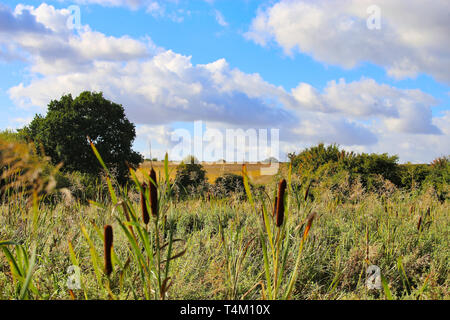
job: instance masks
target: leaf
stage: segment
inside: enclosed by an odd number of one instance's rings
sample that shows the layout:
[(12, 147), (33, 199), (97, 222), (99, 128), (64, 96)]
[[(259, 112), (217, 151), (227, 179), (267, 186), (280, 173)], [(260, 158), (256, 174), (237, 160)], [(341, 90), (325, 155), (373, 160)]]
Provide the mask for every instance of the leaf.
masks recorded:
[(96, 157), (100, 163), (101, 165), (105, 170), (108, 174), (109, 175), (110, 175), (108, 170), (102, 158), (97, 149), (92, 141), (89, 136), (87, 138), (89, 141), (91, 147)]
[(111, 181), (109, 177), (106, 177), (109, 193), (110, 193), (113, 205), (116, 205), (118, 201), (113, 187)]
[(71, 241), (68, 241), (69, 251), (71, 261), (73, 265), (78, 266), (79, 266), (79, 263), (73, 248)]
[(386, 278), (381, 274), (381, 278), (382, 284), (384, 291), (385, 294), (387, 299), (389, 300), (393, 300), (392, 294), (389, 288)]
[(20, 294), (19, 299), (22, 300), (24, 299), (26, 294), (32, 278), (36, 255), (36, 245), (33, 250), (33, 251), (30, 262), (28, 266), (28, 268), (25, 280), (23, 285), (22, 286)]

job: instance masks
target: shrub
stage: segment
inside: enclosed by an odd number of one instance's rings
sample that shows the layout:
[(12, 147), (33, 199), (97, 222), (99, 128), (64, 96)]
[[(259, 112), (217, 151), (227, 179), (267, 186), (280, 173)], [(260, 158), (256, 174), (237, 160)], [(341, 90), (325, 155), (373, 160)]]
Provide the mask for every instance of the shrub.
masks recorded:
[(314, 178), (318, 180), (335, 175), (339, 172), (344, 171), (348, 172), (351, 183), (357, 179), (360, 179), (363, 186), (372, 189), (375, 187), (374, 182), (378, 180), (380, 175), (383, 179), (393, 182), (397, 187), (401, 185), (400, 173), (397, 156), (390, 156), (386, 153), (382, 154), (356, 154), (352, 152), (341, 151), (336, 144), (326, 146), (322, 143), (307, 149), (298, 154), (292, 153), (288, 155), (292, 164), (294, 170), (308, 179)]
[(244, 181), (242, 176), (230, 173), (227, 173), (217, 178), (212, 188), (212, 192), (215, 197), (226, 197), (230, 196), (234, 194), (240, 197), (244, 197), (245, 195)]
[(208, 188), (206, 176), (206, 172), (201, 164), (197, 164), (193, 161), (187, 164), (183, 162), (178, 166), (174, 183), (174, 192), (179, 196), (183, 197), (187, 195), (202, 195)]

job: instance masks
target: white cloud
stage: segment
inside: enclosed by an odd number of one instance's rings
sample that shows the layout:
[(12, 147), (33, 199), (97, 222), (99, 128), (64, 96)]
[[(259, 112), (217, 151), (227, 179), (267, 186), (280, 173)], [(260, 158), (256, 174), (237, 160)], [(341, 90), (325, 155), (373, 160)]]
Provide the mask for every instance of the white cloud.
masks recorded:
[[(30, 6), (18, 5), (13, 13), (5, 7), (0, 7), (0, 15), (6, 15), (10, 17), (0, 25), (0, 44), (7, 45), (6, 49), (10, 56), (16, 54), (19, 58), (23, 57), (23, 50), (29, 54), (33, 71), (42, 75), (61, 74), (70, 71), (80, 71), (91, 68), (94, 61), (98, 60), (107, 61), (122, 61), (142, 58), (150, 55), (151, 42), (147, 43), (124, 36), (119, 38), (106, 36), (101, 33), (93, 31), (87, 26), (83, 27), (78, 36), (66, 26), (70, 13), (67, 9), (58, 10), (45, 3), (36, 8)], [(27, 19), (27, 26), (23, 29), (15, 26)]]
[(218, 24), (223, 27), (227, 27), (228, 26), (228, 22), (225, 19), (223, 15), (219, 10), (215, 10), (215, 18)]
[[(332, 81), (321, 91), (306, 83), (301, 83), (289, 92), (266, 81), (257, 73), (249, 74), (230, 66), (224, 58), (207, 64), (192, 65), (191, 57), (160, 48), (147, 39), (133, 39), (129, 37), (110, 37), (84, 26), (77, 34), (64, 27), (68, 12), (44, 4), (36, 8), (20, 6), (14, 11), (0, 10), (0, 15), (8, 17), (0, 26), (0, 47), (10, 54), (18, 53), (28, 58), (30, 75), (27, 80), (9, 89), (9, 97), (20, 106), (40, 106), (43, 112), (51, 99), (59, 99), (63, 94), (70, 93), (74, 96), (85, 90), (103, 91), (105, 97), (123, 105), (130, 120), (138, 125), (138, 140), (143, 141), (150, 137), (161, 146), (170, 146), (169, 133), (174, 122), (191, 122), (197, 120), (208, 122), (208, 127), (221, 129), (228, 128), (279, 128), (281, 139), (286, 150), (289, 146), (302, 146), (319, 142), (335, 143), (368, 151), (401, 153), (402, 160), (431, 159), (432, 155), (449, 149), (448, 143), (441, 141), (449, 141), (449, 113), (440, 118), (432, 118), (430, 108), (438, 103), (433, 97), (417, 89), (412, 90), (400, 89), (367, 79), (348, 83), (344, 80)], [(26, 21), (26, 26), (18, 27), (18, 21)], [(421, 142), (421, 146), (414, 145), (414, 141)]]
[(385, 125), (386, 130), (394, 132), (400, 132), (418, 134), (439, 134), (440, 130), (432, 123), (432, 118), (431, 107), (437, 105), (438, 101), (431, 96), (417, 89), (413, 90), (400, 89), (384, 84), (378, 84), (372, 79), (363, 78), (359, 81), (348, 83), (342, 78), (337, 82), (333, 80), (329, 82), (322, 93), (306, 83), (301, 83), (291, 91), (293, 95), (301, 105), (301, 107), (317, 112), (334, 113), (339, 113), (349, 118), (366, 120), (378, 118), (382, 120)]
[[(245, 36), (261, 45), (266, 45), (273, 41), (282, 47), (288, 55), (298, 51), (312, 56), (322, 62), (350, 68), (367, 61), (385, 67), (389, 75), (395, 78), (415, 77), (419, 73), (429, 74), (439, 81), (450, 83), (450, 26), (448, 22), (450, 11), (450, 2), (446, 0), (423, 1), (419, 0), (343, 0), (339, 1), (327, 0), (310, 1), (306, 0), (282, 0), (264, 10), (259, 10)], [(381, 30), (369, 30), (366, 22), (369, 16), (366, 10), (370, 5), (377, 5), (381, 10)]]

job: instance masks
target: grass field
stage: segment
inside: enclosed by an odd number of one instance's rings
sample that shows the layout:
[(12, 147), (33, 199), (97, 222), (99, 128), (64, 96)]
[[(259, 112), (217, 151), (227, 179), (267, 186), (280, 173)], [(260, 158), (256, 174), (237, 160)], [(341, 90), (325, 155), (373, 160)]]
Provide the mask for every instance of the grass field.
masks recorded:
[[(242, 164), (236, 163), (231, 164), (231, 163), (218, 164), (216, 163), (201, 163), (206, 171), (206, 176), (209, 183), (214, 183), (217, 178), (227, 173), (229, 173), (241, 175), (242, 171)], [(268, 168), (271, 166), (268, 164), (259, 164), (247, 164), (248, 174), (250, 181), (255, 184), (266, 184), (270, 183), (273, 179), (273, 175), (261, 175), (261, 168)], [(164, 167), (164, 163), (160, 161), (156, 162), (152, 162), (146, 161), (141, 166), (140, 170), (149, 170), (152, 165), (159, 176), (163, 171)], [(175, 179), (176, 169), (179, 163), (171, 162), (169, 164), (170, 178)], [(286, 164), (280, 163), (280, 167), (286, 167)], [(138, 170), (138, 175), (141, 179), (142, 176)]]
[[(283, 215), (271, 215), (278, 181), (267, 181), (264, 195), (246, 188), (247, 200), (234, 197), (222, 199), (173, 201), (170, 197), (166, 177), (170, 175), (162, 163), (154, 163), (158, 173), (158, 205), (155, 211), (148, 201), (148, 193), (143, 199), (148, 202), (143, 208), (139, 191), (121, 189), (108, 178), (105, 182), (110, 190), (110, 199), (99, 199), (86, 203), (68, 199), (50, 203), (22, 194), (0, 207), (0, 299), (449, 299), (450, 222), (448, 201), (439, 202), (432, 193), (413, 194), (397, 191), (381, 195), (361, 193), (351, 201), (338, 201), (328, 189), (309, 190), (315, 195), (314, 200), (305, 196), (306, 188), (292, 189), (288, 173)], [(247, 175), (240, 165), (206, 166), (210, 180), (224, 171)], [(377, 265), (381, 272), (379, 289), (367, 288), (367, 267)], [(148, 163), (140, 175), (147, 180)], [(248, 165), (248, 172), (257, 171), (260, 167)], [(113, 238), (107, 237), (104, 228), (108, 229), (113, 232)], [(144, 210), (151, 222), (145, 224)]]

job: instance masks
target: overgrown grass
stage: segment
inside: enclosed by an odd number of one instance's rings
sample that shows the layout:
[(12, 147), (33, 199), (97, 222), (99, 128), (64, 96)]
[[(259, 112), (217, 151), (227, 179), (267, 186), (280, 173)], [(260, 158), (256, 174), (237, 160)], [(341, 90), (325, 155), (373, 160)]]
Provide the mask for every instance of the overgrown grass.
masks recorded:
[[(448, 200), (441, 202), (431, 193), (412, 194), (397, 190), (387, 196), (363, 192), (355, 201), (342, 201), (321, 184), (314, 188), (314, 201), (305, 195), (307, 186), (292, 187), (290, 172), (284, 177), (287, 181), (284, 218), (280, 226), (272, 215), (278, 179), (267, 185), (266, 192), (246, 188), (247, 200), (235, 198), (175, 201), (170, 198), (169, 174), (167, 164), (157, 179), (158, 210), (146, 225), (142, 219), (140, 196), (130, 188), (119, 188), (109, 179), (110, 199), (94, 199), (89, 204), (78, 202), (48, 203), (35, 196), (30, 204), (24, 196), (0, 207), (0, 299), (289, 299), (449, 299), (450, 218)], [(104, 271), (104, 241), (103, 228), (109, 224), (114, 231), (111, 275)], [(367, 267), (374, 264), (380, 267), (383, 281), (382, 290), (369, 290), (365, 284)], [(68, 268), (73, 264), (81, 269), (81, 289), (68, 290)], [(145, 207), (152, 214), (152, 199), (135, 177), (136, 190), (144, 193)], [(153, 181), (146, 172), (143, 179), (149, 184)]]

